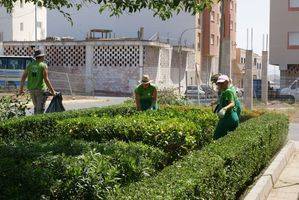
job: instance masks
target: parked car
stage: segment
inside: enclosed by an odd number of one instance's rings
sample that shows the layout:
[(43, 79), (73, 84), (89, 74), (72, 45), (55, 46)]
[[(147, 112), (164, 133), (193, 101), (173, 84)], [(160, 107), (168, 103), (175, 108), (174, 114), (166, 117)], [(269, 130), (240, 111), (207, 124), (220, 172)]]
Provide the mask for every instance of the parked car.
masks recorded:
[(188, 85), (185, 92), (186, 98), (191, 99), (197, 99), (198, 97), (200, 98), (204, 98), (205, 96), (205, 92), (199, 87), (201, 86), (191, 85), (189, 87)]
[(217, 98), (217, 93), (211, 86), (206, 84), (203, 84), (200, 86), (203, 91), (205, 92), (206, 98)]
[(299, 78), (296, 78), (298, 79), (294, 81), (289, 87), (281, 89), (280, 92), (280, 96), (281, 100), (286, 101), (289, 103), (294, 104), (292, 103), (298, 102), (299, 98)]

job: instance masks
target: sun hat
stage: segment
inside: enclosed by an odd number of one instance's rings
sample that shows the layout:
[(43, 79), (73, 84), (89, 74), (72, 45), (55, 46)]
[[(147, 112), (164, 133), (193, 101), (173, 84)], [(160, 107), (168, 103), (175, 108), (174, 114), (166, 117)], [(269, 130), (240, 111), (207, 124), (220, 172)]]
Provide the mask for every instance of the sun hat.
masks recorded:
[(147, 84), (152, 82), (152, 80), (150, 80), (149, 75), (144, 75), (143, 74), (142, 79), (141, 81), (138, 81), (142, 84)]
[(44, 57), (46, 55), (39, 49), (38, 49), (34, 51), (34, 57), (36, 58), (40, 57)]
[(217, 83), (222, 83), (226, 81), (230, 82), (228, 81), (230, 80), (229, 77), (226, 75), (223, 75), (219, 76), (219, 77), (217, 81)]

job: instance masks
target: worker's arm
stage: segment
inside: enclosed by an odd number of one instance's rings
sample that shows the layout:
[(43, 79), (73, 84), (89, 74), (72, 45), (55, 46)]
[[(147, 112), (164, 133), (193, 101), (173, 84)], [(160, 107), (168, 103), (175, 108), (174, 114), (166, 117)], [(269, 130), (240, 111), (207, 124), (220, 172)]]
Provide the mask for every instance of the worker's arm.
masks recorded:
[(19, 93), (20, 95), (24, 94), (24, 88), (25, 82), (27, 78), (28, 74), (29, 73), (25, 70), (21, 78), (20, 88), (19, 89)]
[(140, 95), (135, 92), (135, 101), (137, 110), (141, 110), (140, 99)]
[(229, 110), (230, 110), (234, 108), (235, 104), (235, 102), (234, 101), (230, 101), (232, 102), (228, 102), (230, 103), (225, 107), (222, 109)]
[(46, 67), (43, 72), (43, 77), (45, 82), (47, 86), (50, 91), (50, 92), (54, 97), (55, 95), (55, 90), (53, 88), (48, 76), (48, 70)]

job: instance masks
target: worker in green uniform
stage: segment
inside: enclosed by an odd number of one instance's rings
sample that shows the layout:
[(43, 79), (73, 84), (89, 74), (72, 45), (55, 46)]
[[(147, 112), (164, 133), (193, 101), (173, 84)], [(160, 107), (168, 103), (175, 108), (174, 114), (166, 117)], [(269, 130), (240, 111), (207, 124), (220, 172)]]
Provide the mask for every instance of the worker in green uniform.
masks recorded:
[(220, 109), (217, 114), (219, 117), (219, 121), (217, 125), (216, 129), (214, 133), (214, 139), (216, 140), (228, 134), (228, 132), (233, 131), (238, 127), (239, 123), (239, 118), (237, 113), (236, 104), (236, 97), (233, 91), (229, 88), (229, 84), (230, 80), (227, 75), (222, 75), (217, 79), (217, 84), (221, 92), (221, 97), (220, 95), (219, 103)]
[(217, 86), (217, 99), (216, 101), (212, 101), (211, 104), (211, 106), (215, 106), (216, 104), (216, 107), (215, 107), (213, 112), (216, 113), (219, 111), (219, 105), (221, 93), (220, 89), (219, 89), (217, 84), (218, 78), (223, 74), (218, 73), (220, 74), (214, 74), (211, 78), (211, 80), (212, 84), (216, 84)]
[(157, 87), (150, 83), (152, 82), (147, 74), (142, 77), (142, 81), (141, 79), (140, 84), (135, 90), (135, 99), (137, 110), (143, 111), (151, 109), (154, 110), (158, 109), (157, 108)]
[(56, 93), (49, 79), (48, 74), (48, 69), (47, 64), (43, 61), (45, 61), (45, 56), (46, 56), (41, 50), (37, 49), (34, 53), (35, 61), (34, 61), (28, 65), (26, 69), (25, 69), (21, 79), (20, 89), (19, 90), (19, 94), (24, 94), (24, 88), (26, 79), (28, 78), (28, 82), (27, 86), (29, 91), (30, 91), (31, 98), (34, 106), (34, 114), (40, 114), (44, 113), (46, 101), (47, 99), (46, 89), (48, 88), (50, 92), (54, 97)]

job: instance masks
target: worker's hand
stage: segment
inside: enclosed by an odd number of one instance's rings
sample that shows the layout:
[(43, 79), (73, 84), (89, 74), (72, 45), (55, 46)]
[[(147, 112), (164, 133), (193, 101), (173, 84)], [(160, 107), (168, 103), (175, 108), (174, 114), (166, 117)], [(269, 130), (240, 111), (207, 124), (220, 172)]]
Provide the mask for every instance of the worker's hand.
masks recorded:
[(222, 108), (217, 114), (219, 118), (223, 118), (225, 116), (226, 112), (226, 108)]

